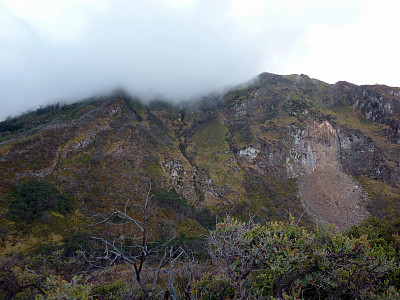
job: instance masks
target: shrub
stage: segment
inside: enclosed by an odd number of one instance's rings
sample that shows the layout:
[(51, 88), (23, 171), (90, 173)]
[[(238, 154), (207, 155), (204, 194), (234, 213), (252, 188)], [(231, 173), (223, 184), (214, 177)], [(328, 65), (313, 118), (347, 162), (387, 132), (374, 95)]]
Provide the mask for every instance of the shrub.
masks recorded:
[(235, 294), (234, 291), (234, 287), (230, 283), (228, 279), (222, 275), (215, 277), (211, 275), (207, 274), (200, 279), (193, 282), (193, 286), (192, 293), (195, 299), (203, 300), (210, 299), (216, 300), (219, 299), (233, 299)]
[(45, 296), (39, 295), (35, 299), (64, 299), (68, 300), (79, 299), (84, 299), (88, 300), (94, 298), (89, 294), (91, 294), (92, 286), (90, 285), (84, 285), (80, 283), (82, 279), (77, 276), (73, 278), (71, 282), (62, 279), (58, 276), (50, 275), (45, 284), (45, 288), (44, 292)]
[(118, 279), (116, 281), (93, 288), (93, 295), (94, 295), (100, 299), (125, 299), (122, 297), (126, 296), (129, 296), (130, 291), (128, 283), (123, 279)]
[(154, 197), (157, 204), (161, 207), (172, 209), (178, 213), (187, 217), (192, 218), (196, 220), (204, 227), (208, 229), (213, 229), (215, 225), (215, 219), (214, 217), (208, 208), (204, 208), (201, 210), (197, 210), (191, 205), (183, 198), (179, 195), (175, 189), (170, 189), (169, 191), (163, 188), (155, 189)]
[(217, 224), (216, 230), (211, 232), (208, 240), (209, 244), (209, 252), (220, 273), (209, 281), (220, 280), (220, 276), (226, 277), (234, 288), (235, 292), (235, 298), (243, 299), (259, 297), (304, 297), (308, 299), (336, 299), (340, 298), (351, 299), (369, 298), (375, 293), (379, 293), (388, 288), (387, 283), (383, 280), (390, 270), (395, 269), (395, 263), (381, 252), (371, 247), (366, 235), (355, 238), (320, 228), (314, 232), (310, 232), (301, 227), (296, 225), (293, 218), (288, 222), (269, 222), (262, 226), (251, 221), (247, 222), (240, 222), (228, 217), (224, 222)]
[(32, 180), (21, 185), (14, 194), (14, 199), (10, 205), (9, 210), (9, 217), (12, 219), (22, 219), (29, 223), (41, 217), (45, 211), (53, 210), (64, 214), (72, 210), (72, 206), (70, 198), (58, 192), (56, 188), (51, 184), (43, 181)]
[[(379, 218), (374, 216), (366, 219), (360, 224), (351, 228), (351, 230), (346, 234), (351, 237), (359, 237), (363, 235), (368, 235), (368, 241), (374, 249), (374, 251), (380, 252), (386, 256), (394, 259), (397, 264), (400, 264), (400, 239), (399, 235), (400, 231), (400, 218), (392, 220), (385, 218)], [(398, 268), (390, 272), (386, 278), (390, 281), (390, 284), (394, 285), (398, 289), (400, 289), (400, 269)]]

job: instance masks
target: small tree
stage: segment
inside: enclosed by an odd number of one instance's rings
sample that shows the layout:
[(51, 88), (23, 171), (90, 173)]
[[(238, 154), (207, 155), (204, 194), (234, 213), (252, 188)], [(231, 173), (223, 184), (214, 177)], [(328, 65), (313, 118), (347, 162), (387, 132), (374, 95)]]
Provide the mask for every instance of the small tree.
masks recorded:
[[(155, 242), (150, 239), (149, 232), (149, 220), (155, 209), (151, 202), (151, 183), (149, 189), (142, 202), (138, 206), (141, 218), (133, 218), (128, 212), (129, 204), (130, 200), (128, 199), (125, 204), (124, 210), (115, 210), (107, 216), (100, 214), (96, 214), (92, 216), (96, 221), (92, 226), (98, 226), (104, 224), (108, 224), (112, 226), (133, 226), (137, 234), (131, 237), (115, 238), (109, 239), (102, 237), (93, 236), (92, 238), (100, 242), (104, 248), (101, 255), (91, 259), (87, 259), (91, 264), (106, 269), (120, 261), (124, 263), (133, 275), (134, 281), (138, 284), (146, 299), (152, 299), (155, 297), (154, 292), (161, 272), (164, 271), (170, 274), (176, 260), (187, 253), (182, 247), (176, 247), (172, 244), (173, 238), (163, 242)], [(169, 276), (169, 286), (172, 296), (176, 295), (173, 285), (173, 278)], [(145, 273), (151, 275), (149, 280), (145, 280)]]

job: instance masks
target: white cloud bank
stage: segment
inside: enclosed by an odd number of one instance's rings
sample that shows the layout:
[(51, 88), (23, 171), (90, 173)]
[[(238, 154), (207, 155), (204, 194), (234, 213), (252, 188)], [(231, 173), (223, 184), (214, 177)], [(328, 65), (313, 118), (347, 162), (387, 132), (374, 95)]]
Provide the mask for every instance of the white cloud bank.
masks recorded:
[(231, 85), (243, 82), (264, 71), (282, 74), (301, 73), (332, 83), (339, 80), (345, 80), (360, 84), (378, 82), (400, 86), (400, 80), (396, 75), (400, 62), (397, 58), (400, 48), (396, 32), (399, 27), (397, 1), (315, 0), (218, 0), (155, 0), (151, 1), (131, 0), (0, 0), (0, 120), (42, 104), (65, 100), (76, 100), (120, 87), (142, 97), (149, 98), (159, 95), (175, 100), (190, 98)]

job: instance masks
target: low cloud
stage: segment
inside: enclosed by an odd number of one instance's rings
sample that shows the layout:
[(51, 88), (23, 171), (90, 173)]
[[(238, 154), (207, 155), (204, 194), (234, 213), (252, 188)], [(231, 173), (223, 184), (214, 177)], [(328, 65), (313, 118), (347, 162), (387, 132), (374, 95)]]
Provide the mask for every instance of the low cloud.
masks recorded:
[(2, 107), (0, 119), (43, 105), (60, 101), (74, 101), (100, 93), (107, 93), (120, 86), (135, 95), (147, 99), (159, 96), (174, 101), (193, 99), (201, 95), (243, 82), (264, 71), (280, 73), (295, 56), (298, 60), (307, 47), (297, 48), (309, 27), (319, 22), (334, 23), (337, 18), (350, 22), (350, 11), (342, 11), (342, 1), (335, 1), (327, 7), (321, 6), (318, 1), (266, 1), (250, 0), (246, 1), (172, 0), (134, 1), (123, 0), (115, 1), (72, 0), (66, 7), (66, 1), (43, 1), (35, 2), (36, 6), (26, 7), (25, 1), (11, 0), (0, 4), (0, 16), (5, 17), (0, 30), (0, 99)]

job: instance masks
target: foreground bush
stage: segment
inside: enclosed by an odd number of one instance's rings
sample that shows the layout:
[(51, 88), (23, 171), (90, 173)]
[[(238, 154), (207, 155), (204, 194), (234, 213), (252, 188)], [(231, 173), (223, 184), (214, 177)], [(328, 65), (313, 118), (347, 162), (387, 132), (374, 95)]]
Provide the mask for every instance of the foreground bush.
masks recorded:
[[(217, 224), (216, 230), (211, 232), (208, 240), (209, 244), (208, 249), (218, 273), (212, 279), (208, 279), (208, 286), (219, 286), (229, 283), (235, 292), (233, 298), (246, 299), (250, 297), (265, 297), (292, 298), (303, 297), (307, 299), (352, 299), (369, 298), (388, 289), (388, 282), (383, 280), (388, 272), (396, 268), (392, 259), (388, 259), (382, 251), (372, 248), (366, 235), (355, 238), (320, 228), (313, 233), (295, 224), (293, 218), (288, 222), (269, 222), (263, 226), (250, 222), (240, 222), (228, 217), (224, 222)], [(194, 291), (203, 298), (212, 297), (212, 290), (207, 296), (201, 286), (203, 282), (195, 283)], [(218, 296), (225, 298), (232, 297), (230, 288), (224, 288), (226, 294)], [(221, 278), (226, 278), (225, 283), (221, 283)]]
[[(386, 234), (386, 230), (377, 233), (372, 227), (364, 227), (375, 223), (369, 220), (346, 234), (338, 233), (321, 228), (311, 231), (296, 225), (293, 219), (288, 222), (269, 222), (264, 225), (256, 224), (251, 221), (241, 222), (228, 217), (224, 222), (218, 223), (215, 230), (209, 232), (207, 249), (214, 266), (210, 266), (210, 261), (206, 258), (197, 263), (193, 255), (185, 256), (183, 250), (168, 256), (173, 247), (166, 244), (156, 253), (162, 255), (161, 260), (154, 256), (143, 262), (143, 272), (139, 273), (142, 286), (137, 282), (137, 277), (126, 280), (130, 273), (123, 267), (119, 273), (115, 270), (105, 277), (94, 272), (76, 257), (64, 257), (62, 251), (49, 255), (39, 254), (29, 259), (17, 255), (0, 259), (0, 298), (9, 299), (24, 299), (28, 298), (47, 299), (236, 299), (400, 299), (398, 288), (399, 237), (395, 228)], [(112, 261), (112, 265), (117, 265), (128, 258), (128, 250), (137, 249), (123, 243), (119, 249), (108, 241), (105, 248), (99, 248), (111, 254), (123, 256)], [(140, 248), (143, 252), (135, 252), (141, 258), (143, 253), (147, 255), (156, 248), (151, 245)], [(105, 259), (97, 251), (94, 260)], [(360, 232), (371, 232), (370, 237)], [(83, 284), (90, 279), (91, 285)], [(62, 274), (61, 278), (51, 274)], [(81, 273), (81, 277), (73, 276)], [(166, 258), (170, 259), (164, 264)], [(156, 276), (151, 274), (157, 272)]]
[(79, 277), (74, 277), (70, 282), (62, 279), (58, 276), (51, 275), (47, 280), (45, 284), (45, 288), (43, 290), (44, 295), (39, 295), (35, 298), (38, 300), (51, 299), (59, 299), (72, 300), (76, 299), (89, 300), (94, 298), (90, 296), (92, 288), (90, 285), (84, 285), (80, 283), (83, 280)]

